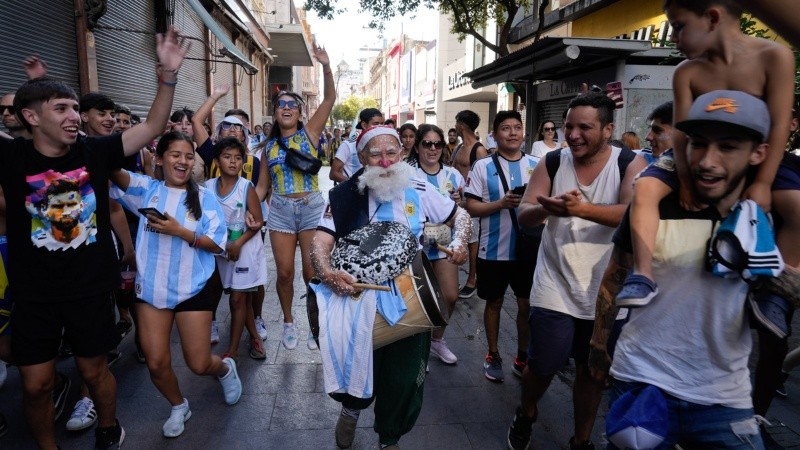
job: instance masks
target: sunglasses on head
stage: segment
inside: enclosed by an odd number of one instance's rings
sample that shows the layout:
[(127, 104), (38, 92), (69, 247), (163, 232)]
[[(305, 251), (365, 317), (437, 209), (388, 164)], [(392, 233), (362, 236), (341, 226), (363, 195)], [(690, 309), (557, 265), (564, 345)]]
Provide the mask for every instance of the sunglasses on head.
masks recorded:
[(287, 108), (290, 109), (294, 109), (298, 108), (299, 105), (297, 101), (293, 100), (284, 100), (282, 99), (277, 101), (277, 105), (279, 109)]
[(421, 141), (421, 146), (425, 148), (439, 148), (439, 149), (443, 148), (445, 144), (441, 141), (436, 141), (425, 140)]
[(224, 130), (228, 130), (232, 128), (233, 130), (238, 131), (242, 131), (244, 127), (240, 124), (236, 124), (228, 122), (223, 121), (221, 124), (221, 128)]
[(544, 126), (543, 131), (547, 132), (551, 132), (556, 130), (556, 128), (554, 127), (545, 127)]
[(0, 114), (2, 114), (6, 111), (4, 110), (8, 110), (9, 114), (15, 114), (15, 108), (12, 106), (14, 105), (0, 105)]

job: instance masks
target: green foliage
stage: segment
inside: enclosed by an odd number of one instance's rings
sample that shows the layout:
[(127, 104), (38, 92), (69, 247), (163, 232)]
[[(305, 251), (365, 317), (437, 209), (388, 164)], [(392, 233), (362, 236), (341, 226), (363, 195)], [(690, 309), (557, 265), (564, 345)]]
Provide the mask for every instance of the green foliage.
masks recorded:
[(377, 108), (378, 106), (377, 101), (370, 97), (363, 97), (351, 95), (339, 104), (335, 105), (331, 115), (335, 123), (351, 123), (357, 116), (360, 111), (366, 108)]

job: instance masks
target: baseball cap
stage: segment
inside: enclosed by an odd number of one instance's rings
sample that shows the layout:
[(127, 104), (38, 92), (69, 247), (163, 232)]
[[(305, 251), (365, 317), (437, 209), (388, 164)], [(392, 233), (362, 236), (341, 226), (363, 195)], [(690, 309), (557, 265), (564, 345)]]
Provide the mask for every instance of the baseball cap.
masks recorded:
[(687, 119), (676, 124), (676, 128), (688, 134), (707, 125), (714, 123), (724, 123), (753, 135), (760, 142), (764, 142), (768, 135), (771, 121), (766, 102), (754, 96), (740, 91), (724, 90), (716, 90), (697, 97), (691, 107)]
[(356, 125), (356, 129), (362, 129), (361, 122), (369, 122), (370, 119), (376, 116), (382, 116), (381, 111), (375, 108), (366, 108), (360, 112), (359, 117), (359, 121)]

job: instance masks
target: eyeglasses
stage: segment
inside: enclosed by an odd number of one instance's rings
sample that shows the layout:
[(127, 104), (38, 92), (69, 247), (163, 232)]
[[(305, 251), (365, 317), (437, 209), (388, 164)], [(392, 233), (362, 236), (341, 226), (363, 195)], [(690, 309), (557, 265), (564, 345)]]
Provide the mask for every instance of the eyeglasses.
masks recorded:
[(420, 143), (423, 148), (436, 148), (440, 149), (444, 147), (444, 142), (440, 141), (436, 141), (424, 140)]
[(543, 130), (545, 132), (552, 132), (556, 130), (556, 128), (554, 127), (544, 127)]
[(2, 114), (6, 111), (4, 110), (8, 110), (9, 114), (15, 114), (15, 109), (13, 105), (0, 105), (0, 114)]
[(298, 108), (299, 105), (297, 101), (293, 100), (284, 100), (282, 99), (277, 101), (277, 107), (280, 109), (286, 108), (290, 109), (294, 109)]
[(221, 128), (224, 130), (228, 130), (232, 128), (235, 131), (242, 131), (244, 127), (240, 124), (236, 124), (228, 122), (223, 121), (222, 123), (221, 121)]

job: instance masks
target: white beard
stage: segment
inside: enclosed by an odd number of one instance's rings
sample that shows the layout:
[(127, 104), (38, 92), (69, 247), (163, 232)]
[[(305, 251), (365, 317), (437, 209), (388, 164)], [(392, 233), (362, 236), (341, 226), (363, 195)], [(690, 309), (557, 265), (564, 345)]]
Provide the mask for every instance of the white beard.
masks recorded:
[(366, 187), (369, 189), (369, 193), (375, 197), (379, 202), (388, 202), (404, 198), (404, 191), (411, 183), (411, 179), (416, 175), (416, 170), (405, 162), (401, 161), (392, 165), (385, 169), (378, 166), (366, 166), (362, 174), (359, 178), (358, 185), (359, 191), (363, 193)]

